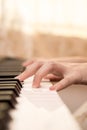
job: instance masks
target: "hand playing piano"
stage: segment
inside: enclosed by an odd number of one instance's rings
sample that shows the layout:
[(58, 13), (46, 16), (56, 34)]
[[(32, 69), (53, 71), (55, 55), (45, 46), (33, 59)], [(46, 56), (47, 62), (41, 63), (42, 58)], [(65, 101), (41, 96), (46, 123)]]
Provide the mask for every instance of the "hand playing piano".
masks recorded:
[(31, 76), (34, 75), (33, 84), (32, 86), (36, 88), (40, 87), (40, 83), (43, 78), (52, 80), (56, 80), (58, 82), (55, 85), (51, 86), (50, 85), (50, 90), (57, 90), (57, 91), (67, 87), (73, 84), (87, 84), (87, 59), (85, 58), (60, 58), (60, 59), (44, 60), (33, 60), (27, 61), (22, 65), (26, 67), (26, 70), (18, 76), (15, 78), (17, 78), (21, 81), (22, 81)]

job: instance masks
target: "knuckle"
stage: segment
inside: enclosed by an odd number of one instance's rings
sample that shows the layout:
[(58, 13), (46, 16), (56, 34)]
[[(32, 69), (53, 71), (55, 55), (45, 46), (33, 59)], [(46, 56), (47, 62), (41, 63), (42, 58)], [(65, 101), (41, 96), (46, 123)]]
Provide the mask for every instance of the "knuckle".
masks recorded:
[(66, 81), (67, 83), (71, 83), (71, 81), (72, 79), (68, 77), (67, 76)]
[(39, 77), (38, 78), (42, 77), (42, 74), (39, 70), (35, 75), (35, 77)]
[(48, 62), (47, 63), (47, 64), (50, 68), (54, 68), (55, 64), (54, 62), (50, 61)]
[(42, 61), (38, 61), (38, 60), (34, 63), (38, 66), (41, 66), (43, 64)]

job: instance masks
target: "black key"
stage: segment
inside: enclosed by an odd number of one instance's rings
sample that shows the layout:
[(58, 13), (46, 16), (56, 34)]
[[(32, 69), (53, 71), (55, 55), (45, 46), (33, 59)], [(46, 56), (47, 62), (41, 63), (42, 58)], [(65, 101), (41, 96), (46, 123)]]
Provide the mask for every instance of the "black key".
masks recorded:
[[(5, 111), (3, 112), (8, 112), (9, 111), (11, 107), (9, 103), (2, 101), (4, 102), (0, 102), (0, 112)], [(0, 113), (0, 120), (3, 116), (2, 113), (1, 115)]]
[(12, 81), (16, 81), (18, 85), (22, 88), (22, 84), (18, 79), (10, 78), (0, 78), (0, 82), (4, 81), (4, 82), (8, 81), (10, 83)]
[(6, 81), (6, 82), (1, 81), (0, 84), (0, 86), (15, 86), (18, 90), (20, 93), (21, 88), (19, 84), (15, 81), (9, 81), (11, 82)]
[(0, 64), (0, 72), (10, 72), (8, 71), (12, 72), (16, 72), (14, 71), (18, 72), (16, 71), (21, 72), (24, 70), (24, 67), (20, 66), (15, 66), (13, 65), (12, 67), (4, 66), (4, 68), (2, 64), (2, 67)]
[(12, 97), (12, 99), (13, 97), (16, 102), (16, 95), (14, 91), (10, 90), (4, 91), (5, 90), (0, 90), (0, 95), (11, 95)]
[(11, 117), (9, 115), (9, 111), (11, 107), (9, 103), (5, 102), (0, 102), (0, 130), (7, 130), (8, 128), (8, 124), (11, 119)]
[(0, 72), (0, 78), (13, 78), (22, 73), (20, 72)]
[(0, 60), (0, 78), (13, 78), (20, 74), (20, 73), (24, 71), (25, 68), (22, 66), (22, 62), (25, 60), (14, 58), (7, 57)]
[(0, 87), (8, 86), (6, 87), (14, 86), (17, 90), (20, 94), (20, 89), (18, 85), (14, 83), (5, 84), (1, 83), (3, 84), (0, 83)]
[(19, 90), (14, 86), (0, 86), (0, 91), (3, 90), (5, 91), (10, 90), (15, 91), (13, 92), (17, 95), (15, 96), (19, 96), (20, 92), (21, 91), (17, 91)]
[[(0, 130), (9, 130), (9, 124), (12, 119), (10, 115), (8, 114), (10, 113), (4, 113), (3, 111), (4, 115), (3, 119), (0, 119)], [(1, 113), (2, 113), (2, 112), (1, 111)]]
[(6, 102), (13, 108), (15, 108), (16, 101), (15, 100), (12, 96), (13, 95), (0, 95), (0, 102), (3, 102), (1, 103)]
[(21, 58), (11, 57), (4, 57), (0, 59), (1, 64), (3, 62), (7, 63), (5, 62), (14, 62), (21, 63), (25, 61), (25, 60)]

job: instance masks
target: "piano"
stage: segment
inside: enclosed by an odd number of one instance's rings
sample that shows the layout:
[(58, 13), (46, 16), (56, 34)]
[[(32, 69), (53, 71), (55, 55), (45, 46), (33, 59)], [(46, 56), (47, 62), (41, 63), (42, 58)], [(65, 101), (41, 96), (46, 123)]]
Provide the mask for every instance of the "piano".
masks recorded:
[(24, 60), (20, 59), (7, 57), (5, 58), (0, 59), (0, 130), (81, 130), (80, 126), (79, 125), (67, 107), (61, 99), (58, 93), (54, 91), (50, 91), (49, 88), (49, 87), (51, 84), (51, 82), (43, 80), (41, 83), (41, 88), (35, 89), (36, 88), (32, 88), (32, 83), (33, 77), (31, 77), (27, 79), (23, 82), (21, 82), (18, 80), (14, 78), (16, 76), (23, 72), (25, 68), (21, 65), (23, 61)]

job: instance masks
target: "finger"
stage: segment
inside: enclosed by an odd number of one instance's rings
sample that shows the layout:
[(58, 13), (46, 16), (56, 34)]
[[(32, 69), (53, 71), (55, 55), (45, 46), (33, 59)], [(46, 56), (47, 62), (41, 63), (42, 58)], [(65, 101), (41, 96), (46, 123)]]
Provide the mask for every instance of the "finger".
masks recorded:
[(34, 60), (28, 60), (30, 61), (26, 61), (21, 64), (25, 67), (27, 67), (29, 65), (34, 63), (36, 61)]
[(67, 70), (67, 66), (60, 63), (56, 63), (55, 61), (54, 71), (53, 69), (53, 74), (57, 76), (63, 75)]
[(43, 63), (47, 61), (46, 59), (38, 59), (34, 58), (36, 59), (26, 61), (23, 63), (23, 67), (24, 65), (25, 67), (36, 62), (39, 62), (37, 63), (42, 62)]
[(52, 71), (53, 67), (51, 64), (47, 63), (48, 64), (45, 64), (39, 69), (35, 75), (33, 82), (33, 87), (40, 87), (40, 83), (43, 77), (44, 77)]
[(68, 77), (70, 76), (66, 77), (53, 86), (50, 87), (50, 90), (54, 90), (58, 91), (71, 85), (78, 81), (78, 80), (77, 76), (73, 75), (72, 76)]
[(63, 76), (58, 76), (51, 74), (50, 74), (45, 77), (44, 78), (44, 79), (48, 79), (52, 81), (58, 81), (63, 78), (61, 77)]
[(38, 62), (38, 63), (31, 64), (28, 68), (27, 66), (27, 69), (22, 73), (18, 76), (15, 78), (18, 79), (21, 81), (22, 81), (31, 76), (35, 74), (37, 70), (41, 67), (42, 64)]
[(56, 72), (60, 71), (60, 72), (64, 70), (64, 69), (63, 65), (59, 64), (56, 65), (56, 63), (51, 62), (53, 63), (49, 62), (45, 64), (39, 69), (40, 70), (36, 72), (38, 73), (36, 73), (33, 81), (33, 87), (39, 87), (40, 85), (40, 81), (41, 83), (42, 78), (44, 78), (47, 74), (52, 73), (55, 71), (55, 72), (58, 71)]

